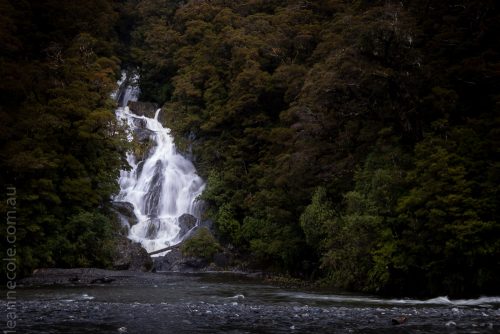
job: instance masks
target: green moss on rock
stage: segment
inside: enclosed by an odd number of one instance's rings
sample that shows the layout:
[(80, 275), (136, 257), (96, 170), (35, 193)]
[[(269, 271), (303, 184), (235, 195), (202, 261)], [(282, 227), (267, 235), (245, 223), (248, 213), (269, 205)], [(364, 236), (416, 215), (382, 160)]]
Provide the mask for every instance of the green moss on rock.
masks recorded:
[(181, 248), (182, 255), (185, 256), (198, 257), (210, 261), (216, 253), (222, 249), (220, 245), (206, 226), (198, 229), (194, 235), (194, 236), (184, 242)]

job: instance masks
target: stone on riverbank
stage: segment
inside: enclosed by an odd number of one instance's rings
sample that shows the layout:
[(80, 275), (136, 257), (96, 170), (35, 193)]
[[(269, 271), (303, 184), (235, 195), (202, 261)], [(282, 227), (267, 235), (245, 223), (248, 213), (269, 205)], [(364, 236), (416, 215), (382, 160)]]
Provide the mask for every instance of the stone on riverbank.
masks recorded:
[(116, 250), (115, 255), (113, 259), (113, 269), (120, 270), (142, 271), (145, 272), (150, 271), (153, 267), (153, 262), (151, 258), (145, 249), (138, 243), (134, 242), (130, 240), (124, 236), (120, 236), (116, 241)]

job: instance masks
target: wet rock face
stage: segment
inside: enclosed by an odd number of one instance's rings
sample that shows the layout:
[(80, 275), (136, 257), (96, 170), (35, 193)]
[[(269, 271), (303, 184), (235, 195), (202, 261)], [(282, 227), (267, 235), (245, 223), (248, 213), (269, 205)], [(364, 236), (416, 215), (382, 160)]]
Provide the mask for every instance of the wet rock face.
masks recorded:
[[(133, 101), (129, 101), (128, 104), (129, 110), (134, 114), (140, 116), (145, 116), (150, 118), (154, 118), (156, 112), (159, 108), (158, 104), (147, 102)], [(166, 124), (166, 115), (163, 108), (158, 115), (158, 119), (162, 124)]]
[(139, 116), (145, 116), (153, 119), (158, 108), (158, 105), (154, 103), (146, 102), (133, 101), (129, 101), (128, 106), (131, 112)]
[(162, 169), (163, 171), (164, 167), (162, 163), (159, 159), (155, 165), (155, 169), (150, 184), (147, 194), (144, 199), (145, 203), (145, 212), (148, 216), (153, 217), (158, 217), (160, 208), (160, 201), (164, 179)]
[(130, 240), (123, 236), (117, 240), (116, 254), (113, 260), (113, 268), (117, 270), (143, 271), (144, 272), (150, 271), (153, 267), (153, 261), (145, 249), (141, 245)]

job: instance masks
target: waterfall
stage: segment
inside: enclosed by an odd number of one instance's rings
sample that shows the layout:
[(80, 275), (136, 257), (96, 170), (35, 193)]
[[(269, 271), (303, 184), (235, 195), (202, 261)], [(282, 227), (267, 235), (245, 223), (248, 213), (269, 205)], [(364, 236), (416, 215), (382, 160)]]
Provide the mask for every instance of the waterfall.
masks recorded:
[(113, 200), (131, 203), (138, 222), (130, 227), (128, 238), (140, 243), (149, 253), (175, 244), (181, 241), (179, 221), (179, 217), (186, 213), (194, 216), (199, 219), (199, 203), (197, 199), (205, 187), (203, 180), (198, 176), (192, 163), (177, 152), (170, 129), (166, 128), (159, 122), (158, 117), (161, 110), (157, 110), (153, 118), (136, 115), (127, 106), (129, 101), (137, 101), (138, 91), (124, 75), (120, 83), (120, 89), (113, 95), (119, 106), (116, 111), (117, 118), (126, 124), (130, 130), (128, 137), (129, 142), (140, 133), (142, 137), (146, 136), (151, 144), (143, 159), (137, 158), (132, 152), (128, 152), (126, 157), (131, 170), (121, 170), (119, 180), (120, 192)]

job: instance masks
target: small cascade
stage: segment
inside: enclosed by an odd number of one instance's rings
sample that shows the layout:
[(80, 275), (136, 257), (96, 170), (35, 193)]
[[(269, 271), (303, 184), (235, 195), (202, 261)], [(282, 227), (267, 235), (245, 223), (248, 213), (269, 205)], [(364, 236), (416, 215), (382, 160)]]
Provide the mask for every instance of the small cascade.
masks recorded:
[(132, 169), (121, 171), (119, 181), (121, 192), (113, 199), (118, 202), (127, 202), (132, 204), (137, 223), (130, 227), (128, 237), (132, 240), (140, 243), (149, 253), (175, 244), (181, 241), (179, 219), (184, 214), (190, 214), (199, 219), (200, 203), (197, 199), (204, 189), (205, 185), (202, 179), (198, 176), (192, 163), (177, 152), (170, 129), (166, 128), (159, 122), (158, 117), (161, 110), (157, 110), (154, 117), (140, 116), (132, 113), (128, 106), (128, 101), (137, 101), (138, 91), (130, 81), (124, 76), (120, 82), (120, 89), (116, 92), (114, 97), (119, 105), (116, 114), (117, 118), (128, 125), (130, 132), (128, 136), (129, 142), (138, 136), (148, 138), (150, 144), (143, 158), (138, 158), (131, 152), (127, 153), (127, 161)]

